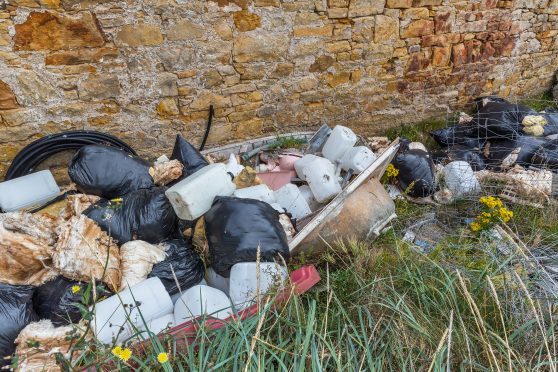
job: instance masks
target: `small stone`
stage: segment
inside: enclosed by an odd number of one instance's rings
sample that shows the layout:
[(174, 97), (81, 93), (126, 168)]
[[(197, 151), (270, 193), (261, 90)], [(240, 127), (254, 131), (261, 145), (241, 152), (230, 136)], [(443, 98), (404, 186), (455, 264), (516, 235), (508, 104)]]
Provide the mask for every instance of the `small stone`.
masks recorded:
[(37, 104), (46, 102), (57, 97), (58, 96), (56, 90), (45, 79), (41, 78), (33, 71), (27, 71), (23, 73), (20, 73), (17, 77), (21, 88), (23, 92), (23, 98), (28, 102), (32, 104)]
[(152, 46), (161, 44), (163, 41), (163, 36), (158, 26), (147, 24), (138, 24), (136, 25), (125, 25), (121, 27), (116, 36), (115, 42), (117, 46), (128, 46), (133, 47), (142, 46)]
[(453, 46), (452, 57), (452, 61), (454, 66), (459, 66), (463, 64), (467, 63), (468, 56), (467, 55), (467, 51), (464, 44), (460, 43)]
[(51, 12), (31, 12), (23, 24), (15, 24), (14, 50), (52, 50), (71, 49), (81, 47), (97, 47), (102, 46), (105, 42), (103, 34), (94, 15), (90, 12), (80, 12), (75, 15), (70, 15)]
[(294, 68), (293, 64), (289, 63), (278, 63), (274, 71), (272, 72), (270, 77), (275, 78), (279, 78), (286, 77), (292, 74), (294, 69)]
[(215, 70), (209, 70), (203, 74), (203, 81), (204, 87), (208, 88), (220, 85), (221, 84), (223, 80), (220, 74)]
[(433, 47), (432, 50), (433, 56), (432, 61), (432, 65), (435, 66), (440, 67), (444, 67), (448, 66), (450, 61), (451, 55), (451, 46), (446, 46), (448, 47)]
[(178, 96), (177, 81), (178, 77), (174, 74), (169, 72), (165, 72), (158, 75), (157, 84), (157, 88), (159, 96), (163, 97), (172, 96)]
[(274, 33), (266, 31), (262, 31), (254, 35), (240, 34), (235, 40), (233, 46), (233, 61), (242, 63), (247, 62), (268, 61), (279, 60), (287, 53), (290, 42), (288, 35), (278, 35)]
[(390, 8), (399, 9), (411, 8), (413, 5), (413, 0), (387, 0), (386, 8)]
[(16, 98), (11, 89), (6, 83), (0, 80), (0, 110), (4, 110), (15, 109), (19, 107), (18, 102), (17, 104)]
[(167, 39), (172, 41), (183, 40), (188, 40), (197, 39), (201, 38), (204, 34), (204, 28), (200, 25), (187, 21), (180, 21), (169, 28), (166, 35)]
[(327, 82), (330, 87), (334, 88), (338, 86), (349, 82), (350, 80), (351, 73), (349, 72), (344, 71), (338, 73), (332, 74), (328, 74), (327, 79), (326, 77)]
[(436, 6), (441, 5), (442, 1), (443, 0), (414, 0), (413, 3), (413, 7), (433, 6)]
[(411, 22), (408, 26), (402, 33), (401, 38), (410, 38), (419, 37), (427, 35), (433, 34), (434, 30), (434, 21), (428, 20), (416, 20), (418, 21)]
[(325, 25), (321, 27), (294, 27), (294, 38), (315, 37), (331, 37), (333, 30), (333, 25)]
[(348, 16), (349, 18), (370, 16), (371, 15), (381, 14), (383, 12), (386, 2), (385, 0), (351, 0), (349, 6)]
[(87, 79), (80, 83), (78, 90), (79, 98), (84, 100), (117, 98), (120, 93), (120, 84), (116, 75), (90, 75)]
[(166, 117), (175, 116), (179, 114), (179, 111), (176, 100), (177, 99), (173, 98), (168, 97), (170, 98), (165, 98), (159, 102), (156, 108), (157, 113), (162, 117)]
[(326, 55), (321, 55), (315, 59), (314, 63), (310, 66), (309, 71), (312, 72), (322, 72), (326, 70), (334, 64), (335, 60), (333, 57)]
[(237, 123), (237, 125), (234, 129), (234, 136), (239, 139), (253, 137), (253, 136), (261, 133), (263, 128), (263, 120), (259, 118), (255, 118)]
[(227, 20), (221, 19), (215, 24), (213, 28), (216, 34), (223, 40), (232, 40), (233, 36), (233, 32), (232, 29), (226, 21)]
[(348, 9), (346, 8), (329, 8), (328, 11), (328, 17), (332, 19), (336, 19), (345, 18), (348, 16)]
[(246, 10), (242, 10), (233, 14), (234, 23), (239, 32), (243, 32), (250, 31), (260, 27), (261, 23), (260, 17), (256, 14), (250, 12)]
[(375, 25), (374, 40), (376, 43), (380, 43), (388, 41), (395, 40), (399, 39), (399, 19), (381, 15), (376, 15), (375, 18)]
[(435, 28), (436, 34), (440, 34), (447, 33), (451, 32), (452, 24), (452, 22), (450, 18), (451, 17), (451, 13), (447, 12), (440, 12), (435, 15), (434, 19), (435, 23)]
[(75, 65), (102, 61), (106, 58), (113, 58), (119, 56), (119, 52), (118, 48), (106, 47), (95, 49), (96, 48), (79, 49), (68, 51), (53, 52), (47, 55), (45, 59), (45, 65)]
[(405, 10), (403, 13), (403, 17), (407, 19), (417, 20), (418, 19), (429, 19), (430, 13), (428, 9), (429, 8), (412, 8)]

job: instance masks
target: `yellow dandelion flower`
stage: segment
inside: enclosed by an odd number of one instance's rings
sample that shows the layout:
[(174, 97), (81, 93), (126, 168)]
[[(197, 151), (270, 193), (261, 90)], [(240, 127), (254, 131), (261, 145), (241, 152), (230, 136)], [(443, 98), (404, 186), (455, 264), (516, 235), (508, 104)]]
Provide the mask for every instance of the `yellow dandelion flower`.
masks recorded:
[(386, 174), (388, 178), (393, 178), (399, 175), (399, 171), (394, 165), (390, 163), (387, 167), (386, 170)]
[(510, 221), (513, 216), (513, 212), (504, 207), (503, 207), (498, 210), (499, 216), (502, 221), (506, 223)]
[(71, 288), (73, 294), (75, 294), (79, 292), (81, 288), (79, 285), (73, 285)]
[(478, 200), (483, 204), (487, 207), (487, 208), (492, 209), (499, 207), (502, 207), (502, 201), (498, 198), (491, 196), (487, 196), (489, 197), (482, 197)]
[(480, 223), (476, 222), (472, 222), (470, 225), (470, 229), (474, 232), (480, 231), (481, 227)]
[(122, 350), (119, 357), (122, 361), (127, 362), (130, 358), (132, 354), (132, 351), (128, 348), (126, 348)]
[(162, 364), (168, 361), (168, 354), (164, 352), (162, 352), (158, 354), (157, 357), (158, 362)]
[(122, 354), (122, 350), (121, 346), (117, 346), (113, 348), (111, 352), (112, 352), (113, 355), (119, 358), (120, 358), (121, 354)]

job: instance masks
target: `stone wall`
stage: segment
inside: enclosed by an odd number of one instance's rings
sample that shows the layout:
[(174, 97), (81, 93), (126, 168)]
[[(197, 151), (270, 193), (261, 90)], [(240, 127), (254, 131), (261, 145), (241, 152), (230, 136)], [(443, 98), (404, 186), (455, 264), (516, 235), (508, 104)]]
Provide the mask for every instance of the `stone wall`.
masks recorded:
[(144, 156), (153, 157), (170, 148), (177, 131), (197, 143), (202, 135), (210, 103), (216, 107), (214, 123), (208, 143), (214, 144), (281, 131), (303, 130), (324, 123), (349, 125), (364, 134), (378, 133), (395, 124), (414, 121), (440, 114), (481, 94), (494, 93), (506, 96), (536, 95), (550, 87), (557, 60), (558, 40), (558, 0), (218, 0), (212, 1), (190, 0), (0, 0), (0, 177), (19, 148), (40, 136), (73, 128), (87, 128), (115, 133), (136, 148)]

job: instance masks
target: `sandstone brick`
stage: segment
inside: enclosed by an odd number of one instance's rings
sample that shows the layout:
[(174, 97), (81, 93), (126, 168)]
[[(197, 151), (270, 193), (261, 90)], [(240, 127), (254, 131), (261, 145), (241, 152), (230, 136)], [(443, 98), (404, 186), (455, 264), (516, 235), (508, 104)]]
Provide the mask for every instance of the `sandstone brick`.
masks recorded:
[(327, 83), (330, 87), (334, 88), (338, 86), (349, 82), (351, 74), (350, 72), (346, 71), (341, 71), (343, 72), (339, 72), (332, 74), (328, 74), (326, 79)]
[(467, 51), (464, 44), (457, 44), (453, 46), (452, 57), (452, 61), (454, 66), (459, 66), (464, 64), (467, 63)]
[(78, 93), (80, 99), (88, 100), (116, 98), (120, 95), (120, 84), (116, 75), (90, 75), (87, 79), (81, 82), (78, 87)]
[(433, 47), (432, 50), (432, 65), (438, 67), (444, 67), (448, 66), (450, 61), (451, 55), (451, 46), (448, 46), (444, 47)]
[(413, 6), (413, 0), (387, 0), (386, 7), (389, 8), (401, 9), (410, 8)]
[(377, 15), (375, 18), (375, 23), (374, 42), (379, 43), (386, 42), (400, 38), (399, 37), (399, 20), (394, 18), (389, 17), (382, 15)]
[(423, 7), (421, 8), (412, 8), (408, 9), (403, 12), (403, 18), (415, 20), (420, 19), (429, 19), (430, 13), (428, 9)]
[(163, 41), (163, 36), (159, 27), (155, 25), (147, 24), (139, 24), (135, 25), (125, 25), (121, 27), (116, 36), (115, 42), (117, 46), (128, 46), (132, 47), (145, 46), (152, 46), (161, 44)]
[(407, 73), (418, 72), (427, 68), (430, 64), (430, 53), (427, 51), (422, 51), (420, 52), (411, 54), (410, 57), (409, 62), (407, 66)]
[(261, 133), (263, 129), (263, 120), (259, 118), (254, 118), (249, 120), (248, 120), (237, 123), (234, 129), (234, 134), (235, 138), (239, 139), (246, 138), (250, 138)]
[(233, 49), (233, 58), (235, 62), (245, 62), (268, 61), (278, 60), (285, 55), (289, 46), (289, 38), (285, 35), (280, 35), (270, 32), (265, 32), (261, 31), (256, 35), (241, 34), (234, 40)]
[(279, 7), (280, 5), (280, 0), (255, 0), (254, 2), (254, 6), (259, 7)]
[(279, 63), (269, 77), (274, 78), (279, 78), (286, 77), (292, 74), (294, 69), (294, 67), (292, 63)]
[(0, 80), (0, 110), (4, 110), (15, 109), (19, 107), (16, 98), (11, 89), (6, 83)]
[(351, 0), (349, 6), (348, 16), (351, 18), (358, 17), (362, 17), (379, 14), (383, 12), (385, 6), (386, 0)]
[(340, 41), (338, 42), (330, 43), (326, 44), (325, 50), (329, 53), (333, 53), (346, 52), (351, 50), (350, 42), (346, 41)]
[(434, 19), (435, 23), (435, 30), (437, 34), (447, 33), (451, 32), (452, 24), (452, 22), (451, 17), (453, 15), (449, 12), (440, 12), (435, 15)]
[(258, 15), (245, 10), (233, 13), (234, 23), (237, 29), (241, 32), (250, 31), (260, 27), (261, 23), (260, 17)]
[(68, 51), (59, 51), (48, 54), (45, 59), (45, 65), (74, 65), (86, 63), (98, 62), (103, 60), (106, 58), (113, 58), (119, 56), (119, 52), (118, 48), (106, 47), (96, 48), (79, 49)]
[(178, 95), (181, 96), (188, 96), (194, 93), (195, 91), (195, 89), (191, 87), (185, 86), (183, 86), (178, 88)]
[[(203, 26), (194, 23), (189, 21), (182, 20), (171, 26), (168, 30), (166, 34), (167, 39), (172, 41), (197, 39), (201, 38), (204, 34), (204, 30)], [(154, 33), (160, 32), (159, 30), (155, 30)], [(154, 37), (158, 40), (158, 36)]]
[(334, 64), (335, 60), (333, 57), (326, 55), (322, 55), (317, 57), (312, 65), (310, 66), (309, 71), (312, 72), (322, 72), (326, 70), (331, 66)]
[(319, 27), (294, 27), (294, 38), (311, 37), (330, 37), (333, 32), (333, 25), (326, 25)]
[(213, 28), (215, 33), (223, 40), (232, 40), (233, 36), (233, 32), (232, 29), (224, 19), (221, 19), (215, 24)]
[(333, 19), (346, 18), (348, 15), (348, 8), (329, 8), (328, 11), (328, 17)]
[(159, 96), (163, 97), (174, 96), (178, 95), (177, 82), (178, 77), (174, 74), (169, 72), (160, 73), (157, 77), (156, 90)]
[(223, 95), (227, 95), (239, 93), (243, 93), (250, 92), (256, 90), (256, 88), (254, 84), (248, 83), (250, 84), (239, 84), (235, 86), (221, 90)]
[(442, 0), (414, 0), (413, 3), (413, 7), (434, 6), (437, 6), (442, 4)]
[(216, 108), (229, 107), (231, 106), (231, 102), (230, 98), (215, 94), (211, 92), (207, 91), (202, 91), (192, 102), (189, 106), (190, 110), (195, 111), (203, 110), (207, 110), (211, 104)]
[(81, 47), (97, 47), (102, 46), (105, 42), (103, 34), (98, 25), (95, 16), (90, 12), (80, 12), (75, 15), (60, 14), (48, 11), (46, 12), (31, 12), (23, 24), (15, 24), (14, 50), (52, 50), (71, 49)]
[(47, 81), (41, 78), (33, 71), (28, 71), (18, 74), (17, 78), (23, 94), (23, 98), (27, 103), (34, 104), (44, 103), (57, 97), (58, 96), (55, 88)]
[(417, 20), (410, 23), (406, 29), (402, 32), (401, 37), (404, 38), (410, 38), (419, 37), (432, 34), (434, 31), (434, 21), (428, 20)]
[(156, 110), (159, 115), (160, 116), (164, 117), (168, 117), (175, 116), (179, 114), (179, 110), (176, 101), (176, 99), (172, 98), (164, 98), (164, 99), (160, 101), (157, 105)]
[(209, 88), (220, 85), (223, 81), (223, 80), (220, 74), (215, 70), (209, 70), (204, 73), (202, 79), (205, 88)]

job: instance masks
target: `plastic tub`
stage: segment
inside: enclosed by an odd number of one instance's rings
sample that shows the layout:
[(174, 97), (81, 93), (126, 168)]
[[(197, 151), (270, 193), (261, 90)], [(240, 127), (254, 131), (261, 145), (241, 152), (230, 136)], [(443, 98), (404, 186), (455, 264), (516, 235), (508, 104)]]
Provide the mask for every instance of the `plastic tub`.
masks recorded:
[(230, 280), (230, 289), (229, 291), (231, 300), (236, 310), (241, 310), (253, 304), (257, 297), (264, 295), (271, 289), (275, 287), (281, 289), (288, 276), (286, 268), (275, 263), (265, 262), (255, 263), (257, 262), (245, 262), (233, 265), (231, 269)]
[(210, 209), (214, 199), (217, 196), (231, 196), (237, 187), (232, 181), (230, 176), (227, 172), (226, 167), (222, 162), (205, 166), (193, 174), (168, 189), (165, 194), (170, 201), (177, 216), (184, 220), (193, 220), (203, 215)]
[(322, 206), (315, 198), (309, 186), (307, 185), (303, 185), (299, 187), (299, 190), (309, 206), (312, 212), (318, 209)]
[(228, 296), (220, 290), (204, 285), (196, 285), (185, 291), (175, 304), (174, 313), (175, 324), (179, 324), (203, 315), (210, 316), (219, 319), (225, 319), (233, 315), (232, 304)]
[(469, 163), (462, 161), (456, 161), (448, 163), (443, 169), (442, 173), (447, 187), (452, 193), (455, 198), (458, 198), (463, 196), (480, 192), (481, 188), (480, 184), (475, 175)]
[(239, 198), (244, 198), (260, 200), (270, 204), (276, 203), (276, 199), (273, 191), (267, 185), (263, 184), (264, 185), (258, 185), (236, 190), (232, 195)]
[(285, 185), (281, 188), (274, 192), (275, 197), (278, 203), (290, 213), (292, 214), (294, 218), (300, 219), (308, 215), (312, 212), (309, 206), (301, 192), (298, 187), (291, 183)]
[(300, 159), (294, 162), (294, 165), (296, 173), (299, 178), (303, 180), (306, 180), (304, 175), (303, 170), (308, 164), (314, 160), (319, 158), (318, 156), (310, 154), (306, 154), (308, 155), (305, 155)]
[(376, 160), (376, 156), (370, 149), (365, 146), (358, 146), (352, 148), (345, 152), (341, 159), (341, 166), (343, 170), (348, 171), (352, 169), (356, 175), (362, 172), (371, 165)]
[(314, 197), (320, 203), (325, 203), (334, 197), (342, 191), (341, 186), (335, 173), (335, 167), (330, 161), (324, 158), (317, 158), (310, 162), (304, 167), (303, 172)]
[(41, 171), (0, 183), (0, 209), (5, 212), (11, 212), (15, 211), (35, 208), (43, 205), (57, 196), (61, 192), (49, 169)]
[(343, 126), (337, 125), (333, 129), (328, 139), (325, 143), (322, 152), (323, 156), (330, 160), (331, 162), (335, 162), (339, 160), (347, 150), (354, 146), (358, 139), (352, 130), (348, 128)]
[(207, 284), (211, 287), (218, 289), (224, 293), (228, 295), (229, 293), (230, 278), (226, 278), (222, 276), (215, 272), (215, 270), (211, 267), (209, 267), (206, 272), (206, 276)]

